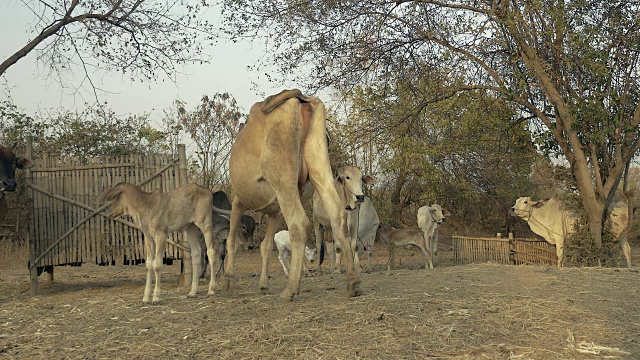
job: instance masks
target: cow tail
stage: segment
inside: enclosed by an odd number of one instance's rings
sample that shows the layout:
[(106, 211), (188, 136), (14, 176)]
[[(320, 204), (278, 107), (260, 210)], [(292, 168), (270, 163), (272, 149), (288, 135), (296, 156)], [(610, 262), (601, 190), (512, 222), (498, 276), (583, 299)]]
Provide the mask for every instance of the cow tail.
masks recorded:
[(319, 258), (319, 265), (322, 265), (324, 259), (325, 249), (325, 242), (323, 238), (323, 242), (322, 240), (320, 249)]

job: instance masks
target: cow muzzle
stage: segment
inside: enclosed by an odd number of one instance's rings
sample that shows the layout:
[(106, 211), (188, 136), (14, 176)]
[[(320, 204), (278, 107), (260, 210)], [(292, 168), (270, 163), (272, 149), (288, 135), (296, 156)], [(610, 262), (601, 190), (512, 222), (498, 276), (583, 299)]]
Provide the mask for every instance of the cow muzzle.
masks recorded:
[(16, 191), (17, 185), (17, 184), (16, 180), (12, 179), (9, 179), (2, 181), (0, 191), (7, 191), (12, 192)]
[(364, 202), (365, 196), (363, 195), (356, 195), (356, 202), (360, 203)]

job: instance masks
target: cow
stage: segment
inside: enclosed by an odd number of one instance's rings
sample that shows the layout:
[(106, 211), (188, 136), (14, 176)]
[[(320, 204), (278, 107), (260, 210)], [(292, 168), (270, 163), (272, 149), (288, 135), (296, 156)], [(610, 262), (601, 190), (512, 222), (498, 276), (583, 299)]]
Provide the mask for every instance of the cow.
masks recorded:
[(378, 237), (380, 238), (381, 242), (386, 244), (388, 248), (389, 254), (387, 266), (389, 271), (393, 266), (395, 251), (397, 247), (412, 245), (418, 247), (425, 260), (425, 269), (429, 269), (432, 263), (432, 251), (426, 244), (423, 229), (416, 227), (396, 228), (385, 226), (380, 226), (378, 230)]
[[(214, 259), (214, 265), (218, 260), (220, 264), (218, 272), (224, 271), (224, 260), (226, 256), (226, 240), (228, 236), (229, 224), (229, 220), (228, 215), (220, 215), (213, 209), (212, 217), (213, 225), (213, 245), (219, 258)], [(241, 220), (241, 225), (238, 231), (238, 235), (242, 243), (252, 246), (253, 240), (253, 235), (256, 225), (255, 220), (250, 215), (242, 215)], [(231, 204), (225, 191), (217, 191), (212, 194), (213, 206), (220, 209), (231, 210)], [(202, 251), (201, 256), (203, 267), (200, 277), (204, 279), (209, 259), (206, 255), (206, 251)], [(202, 233), (199, 237), (199, 242), (201, 249), (207, 248)], [(215, 264), (212, 268), (216, 268)]]
[[(283, 268), (285, 275), (288, 275), (290, 266), (291, 258), (291, 244), (290, 235), (287, 230), (283, 230), (278, 232), (274, 236), (274, 241), (278, 250), (278, 258)], [(307, 260), (312, 264), (316, 261), (316, 249), (305, 246), (305, 250), (304, 255)], [(303, 261), (303, 270), (305, 274), (309, 272), (308, 271)]]
[[(201, 267), (200, 246), (198, 242), (198, 228), (204, 235), (209, 259), (216, 259), (216, 251), (213, 246), (212, 196), (210, 191), (196, 184), (187, 184), (168, 192), (163, 192), (158, 189), (151, 192), (146, 192), (134, 185), (122, 182), (104, 192), (98, 199), (102, 203), (110, 201), (110, 209), (107, 214), (110, 218), (125, 215), (131, 216), (138, 227), (143, 231), (145, 238), (145, 260), (147, 272), (146, 283), (143, 299), (143, 303), (149, 303), (156, 304), (160, 302), (160, 281), (166, 240), (169, 233), (183, 229), (190, 246), (192, 267), (193, 271), (191, 288), (188, 297), (196, 297), (198, 290), (198, 281)], [(213, 263), (210, 263), (211, 278), (208, 295), (214, 295), (215, 281)], [(151, 299), (152, 270), (155, 274), (155, 288)]]
[(17, 188), (17, 183), (15, 177), (15, 169), (27, 170), (35, 165), (32, 161), (24, 157), (17, 157), (11, 148), (0, 145), (0, 222), (1, 224), (9, 210), (9, 208), (5, 196), (5, 192), (14, 192)]
[[(253, 105), (245, 125), (238, 134), (231, 150), (229, 162), (230, 181), (235, 195), (232, 202), (223, 288), (229, 290), (234, 277), (236, 230), (240, 223), (241, 214), (249, 210), (255, 210), (269, 215), (267, 230), (261, 245), (262, 266), (259, 285), (264, 294), (268, 289), (268, 262), (277, 228), (283, 217), (291, 234), (292, 260), (287, 285), (280, 295), (282, 299), (291, 300), (299, 294), (304, 247), (306, 243), (310, 224), (302, 205), (301, 193), (312, 186), (325, 204), (336, 238), (348, 248), (348, 229), (343, 215), (346, 210), (340, 206), (340, 198), (334, 186), (329, 159), (326, 131), (326, 116), (324, 103), (318, 98), (305, 96), (297, 89), (283, 91)], [(347, 289), (350, 296), (360, 295), (360, 277), (353, 266), (350, 247), (347, 251)]]
[[(338, 171), (338, 175), (333, 184), (336, 191), (340, 196), (341, 205), (346, 211), (342, 220), (348, 224), (350, 249), (354, 256), (354, 265), (359, 268), (359, 257), (357, 251), (357, 243), (359, 232), (359, 228), (358, 224), (359, 216), (358, 207), (366, 200), (362, 190), (362, 183), (374, 183), (375, 179), (369, 175), (363, 175), (361, 170), (357, 167), (353, 166), (345, 166)], [(323, 201), (319, 194), (314, 193), (313, 198), (313, 221), (316, 240), (316, 248), (319, 253), (323, 237), (323, 233), (327, 228), (331, 228), (331, 219), (327, 211)], [(334, 272), (334, 263), (338, 265), (335, 272), (340, 273), (340, 264), (341, 252), (344, 250), (340, 244), (333, 245), (333, 241), (326, 246), (329, 259), (330, 272)], [(372, 209), (375, 214), (375, 210), (369, 200), (365, 210), (368, 211)], [(373, 230), (374, 238), (378, 223)], [(371, 223), (378, 219), (376, 213), (375, 219), (371, 219)], [(320, 264), (317, 271), (321, 271)], [(369, 236), (368, 230), (365, 235)], [(336, 253), (334, 262), (334, 251)]]
[[(356, 249), (355, 256), (356, 267), (361, 268), (361, 259), (365, 252), (367, 255), (367, 268), (371, 270), (371, 255), (379, 224), (379, 218), (375, 209), (369, 197), (365, 196), (362, 202), (356, 202), (356, 208), (347, 214), (350, 232), (352, 249)], [(316, 204), (314, 200), (314, 229), (316, 236), (316, 250), (321, 253), (323, 245), (322, 241), (324, 240), (329, 258), (329, 262), (330, 272), (334, 272), (339, 273), (341, 268), (341, 248), (339, 244), (333, 242), (332, 233), (330, 226), (326, 224), (326, 218), (324, 218), (324, 210), (321, 203)], [(318, 266), (318, 271), (321, 271), (321, 262)], [(334, 261), (334, 251), (335, 252), (335, 263)], [(335, 264), (335, 271), (333, 266)]]
[(438, 240), (439, 236), (438, 231), (439, 225), (447, 219), (451, 214), (436, 203), (435, 203), (430, 206), (424, 206), (418, 209), (417, 218), (418, 227), (423, 231), (425, 245), (427, 250), (432, 255), (428, 261), (429, 268), (434, 268), (437, 264), (437, 254)]
[[(564, 245), (566, 238), (575, 232), (578, 219), (577, 215), (564, 207), (561, 201), (555, 198), (544, 201), (534, 201), (529, 197), (521, 197), (516, 200), (514, 205), (509, 211), (512, 216), (516, 216), (526, 221), (533, 232), (542, 237), (548, 242), (556, 245), (556, 252), (558, 259), (557, 264), (559, 268), (564, 266)], [(615, 207), (612, 212), (616, 216), (613, 220), (612, 227), (614, 238), (617, 238), (626, 226), (628, 221), (628, 215), (626, 207)], [(619, 242), (628, 266), (631, 267), (631, 262), (630, 247), (625, 237)]]

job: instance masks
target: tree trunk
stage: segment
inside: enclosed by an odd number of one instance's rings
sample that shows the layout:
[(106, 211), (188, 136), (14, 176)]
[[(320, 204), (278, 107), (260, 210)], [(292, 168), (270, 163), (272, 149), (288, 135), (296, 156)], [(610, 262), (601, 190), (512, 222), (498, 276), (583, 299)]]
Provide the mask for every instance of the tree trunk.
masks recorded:
[(572, 169), (577, 181), (578, 188), (583, 205), (593, 243), (596, 248), (601, 248), (602, 244), (603, 215), (606, 196), (597, 196), (593, 183), (586, 159), (583, 157), (580, 158), (576, 157), (572, 165)]

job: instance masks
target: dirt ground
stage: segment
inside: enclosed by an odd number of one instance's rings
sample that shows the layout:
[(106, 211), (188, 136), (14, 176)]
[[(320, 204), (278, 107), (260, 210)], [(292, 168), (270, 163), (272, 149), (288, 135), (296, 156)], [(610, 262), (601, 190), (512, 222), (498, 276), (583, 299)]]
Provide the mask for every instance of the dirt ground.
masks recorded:
[(195, 359), (208, 358), (263, 359), (267, 358), (378, 359), (414, 358), (423, 359), (640, 359), (640, 273), (626, 269), (578, 268), (559, 269), (548, 267), (483, 264), (452, 266), (449, 255), (442, 252), (442, 266), (433, 270), (420, 269), (421, 257), (416, 251), (400, 249), (397, 254), (398, 270), (386, 272), (386, 250), (377, 248), (373, 271), (362, 275), (363, 296), (352, 299), (345, 297), (345, 275), (308, 276), (303, 279), (301, 294), (292, 302), (282, 302), (278, 295), (284, 286), (285, 278), (274, 251), (271, 258), (271, 287), (269, 295), (261, 295), (258, 287), (259, 251), (239, 253), (238, 278), (235, 293), (207, 297), (204, 279), (197, 299), (186, 299), (187, 289), (177, 287), (179, 265), (165, 266), (163, 302), (155, 306), (142, 305), (145, 265), (100, 267), (91, 265), (55, 268), (55, 284), (47, 284), (41, 276), (39, 296), (28, 297), (29, 282), (26, 269), (3, 266), (0, 275), (0, 359)]

